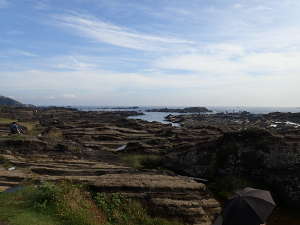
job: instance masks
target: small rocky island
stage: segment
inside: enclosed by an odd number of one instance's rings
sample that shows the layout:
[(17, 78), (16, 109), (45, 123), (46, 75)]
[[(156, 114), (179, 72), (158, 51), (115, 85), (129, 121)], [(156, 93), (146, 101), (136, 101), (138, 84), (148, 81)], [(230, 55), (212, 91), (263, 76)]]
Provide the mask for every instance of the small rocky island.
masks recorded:
[(209, 110), (205, 107), (187, 107), (182, 109), (178, 108), (165, 108), (153, 109), (145, 110), (148, 112), (159, 112), (176, 113), (206, 113), (211, 112), (213, 111)]
[[(52, 107), (15, 107), (1, 106), (0, 111), (0, 190), (5, 190), (31, 180), (43, 182), (48, 181), (55, 182), (67, 179), (79, 183), (83, 183), (93, 190), (105, 193), (120, 193), (128, 198), (137, 199), (152, 209), (154, 214), (170, 218), (176, 218), (186, 224), (203, 225), (210, 225), (221, 210), (222, 202), (232, 192), (232, 187), (239, 188), (250, 185), (259, 188), (268, 187), (280, 207), (300, 208), (300, 128), (299, 124), (300, 114), (290, 113), (274, 113), (262, 115), (255, 115), (247, 112), (224, 114), (188, 114), (166, 117), (169, 121), (181, 123), (181, 128), (157, 122), (149, 122), (137, 119), (128, 119), (128, 116), (138, 114), (131, 111), (80, 111), (72, 108)], [(11, 121), (16, 121), (27, 129), (24, 135), (10, 135), (8, 128)], [(275, 212), (274, 220), (267, 221), (271, 225), (279, 225), (282, 217), (280, 212)], [(296, 222), (291, 224), (300, 224), (297, 216)]]

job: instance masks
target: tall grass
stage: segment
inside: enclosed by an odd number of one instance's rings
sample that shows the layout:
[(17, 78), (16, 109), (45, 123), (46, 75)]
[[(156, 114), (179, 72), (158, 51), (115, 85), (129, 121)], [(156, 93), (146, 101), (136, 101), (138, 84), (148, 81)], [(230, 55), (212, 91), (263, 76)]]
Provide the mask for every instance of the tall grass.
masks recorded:
[(181, 225), (178, 223), (159, 218), (154, 218), (148, 215), (147, 210), (138, 202), (127, 199), (119, 194), (109, 194), (97, 193), (92, 196), (86, 189), (81, 186), (66, 182), (58, 184), (50, 183), (46, 183), (40, 186), (28, 186), (14, 193), (0, 193), (0, 221), (8, 222), (11, 225), (31, 225), (35, 224), (40, 225)]
[(180, 223), (176, 221), (169, 221), (165, 219), (159, 218), (153, 218), (149, 216), (146, 209), (140, 202), (132, 200), (127, 199), (119, 193), (108, 194), (100, 193), (96, 193), (95, 200), (97, 204), (103, 211), (107, 217), (108, 223), (114, 225), (180, 225)]

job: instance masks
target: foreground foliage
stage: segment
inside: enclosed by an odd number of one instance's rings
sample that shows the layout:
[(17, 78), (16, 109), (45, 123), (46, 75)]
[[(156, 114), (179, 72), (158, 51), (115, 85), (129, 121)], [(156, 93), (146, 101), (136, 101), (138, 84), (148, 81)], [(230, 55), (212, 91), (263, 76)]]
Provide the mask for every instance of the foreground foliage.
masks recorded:
[(92, 195), (81, 186), (68, 183), (55, 184), (49, 183), (45, 183), (40, 186), (28, 186), (12, 193), (0, 193), (0, 221), (8, 222), (9, 225), (30, 225), (34, 224), (43, 225), (181, 225), (176, 222), (172, 222), (159, 218), (153, 218), (149, 216), (146, 209), (138, 202), (127, 199), (119, 193), (112, 194), (96, 193)]

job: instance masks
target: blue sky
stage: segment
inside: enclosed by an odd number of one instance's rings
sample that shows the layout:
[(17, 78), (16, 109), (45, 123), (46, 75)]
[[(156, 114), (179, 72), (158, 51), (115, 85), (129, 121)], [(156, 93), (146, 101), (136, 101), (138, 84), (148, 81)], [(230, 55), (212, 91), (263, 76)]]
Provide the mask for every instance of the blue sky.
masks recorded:
[(300, 88), (300, 4), (299, 0), (138, 0), (0, 0), (0, 94), (13, 97), (25, 103), (48, 105), (186, 105), (223, 106), (299, 106)]

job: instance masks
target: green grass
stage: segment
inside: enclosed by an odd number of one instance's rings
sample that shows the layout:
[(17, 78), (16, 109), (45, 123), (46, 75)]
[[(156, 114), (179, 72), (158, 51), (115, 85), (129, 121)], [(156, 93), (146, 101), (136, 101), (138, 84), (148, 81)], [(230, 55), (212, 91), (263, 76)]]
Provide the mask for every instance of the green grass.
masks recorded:
[(40, 186), (28, 186), (23, 189), (13, 193), (0, 193), (0, 221), (6, 222), (10, 225), (181, 225), (177, 222), (159, 218), (154, 218), (148, 215), (146, 208), (142, 206), (139, 202), (127, 199), (120, 194), (112, 194), (94, 193), (93, 195), (81, 186), (64, 182), (59, 184), (47, 183)]
[(60, 225), (60, 221), (56, 220), (57, 219), (50, 216), (31, 210), (25, 210), (23, 211), (15, 211), (13, 215), (9, 220), (9, 224), (19, 224), (30, 225), (34, 224), (41, 225)]
[(27, 189), (13, 193), (0, 193), (0, 220), (7, 222), (11, 225), (30, 225), (34, 224), (39, 225), (61, 225), (60, 221), (53, 216), (35, 209), (29, 205), (28, 197), (30, 192), (34, 190), (27, 187)]
[(161, 165), (161, 156), (155, 155), (151, 155), (133, 154), (124, 154), (126, 155), (121, 155), (121, 159), (130, 166), (137, 169), (160, 169)]

